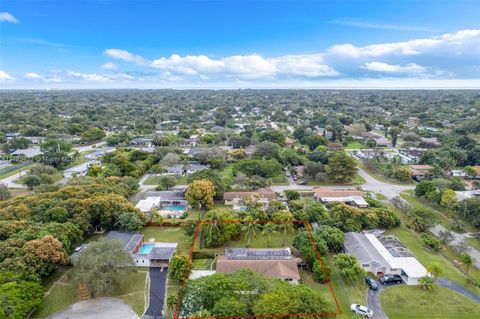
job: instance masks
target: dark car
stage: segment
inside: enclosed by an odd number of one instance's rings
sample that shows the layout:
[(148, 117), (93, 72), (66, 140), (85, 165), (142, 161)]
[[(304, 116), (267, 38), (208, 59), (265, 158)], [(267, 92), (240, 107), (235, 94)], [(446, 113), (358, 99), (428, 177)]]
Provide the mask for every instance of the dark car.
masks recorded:
[(379, 278), (379, 282), (384, 285), (389, 284), (398, 284), (403, 282), (403, 280), (401, 276), (399, 275), (385, 275)]
[(373, 290), (377, 290), (378, 288), (377, 282), (371, 277), (365, 277), (365, 281), (369, 287)]

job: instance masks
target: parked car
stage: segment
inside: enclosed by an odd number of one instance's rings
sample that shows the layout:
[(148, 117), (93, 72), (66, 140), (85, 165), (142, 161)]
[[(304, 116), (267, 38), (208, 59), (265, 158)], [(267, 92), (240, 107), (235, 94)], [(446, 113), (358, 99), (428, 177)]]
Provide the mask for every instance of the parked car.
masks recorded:
[(371, 277), (367, 277), (369, 276), (365, 277), (365, 281), (369, 287), (373, 290), (377, 290), (378, 288), (377, 282)]
[(384, 285), (391, 284), (398, 284), (403, 282), (403, 280), (401, 276), (399, 275), (384, 275), (379, 278), (379, 282)]
[(366, 307), (358, 304), (351, 304), (350, 308), (352, 312), (357, 313), (355, 314), (360, 315), (367, 318), (373, 318), (373, 311)]

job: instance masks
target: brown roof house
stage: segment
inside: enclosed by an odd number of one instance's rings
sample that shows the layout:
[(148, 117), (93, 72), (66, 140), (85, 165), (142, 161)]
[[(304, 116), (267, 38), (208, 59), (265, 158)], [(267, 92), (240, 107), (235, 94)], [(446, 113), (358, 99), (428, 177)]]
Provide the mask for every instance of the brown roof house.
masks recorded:
[(289, 248), (271, 249), (228, 248), (225, 248), (225, 254), (217, 257), (217, 262), (216, 269), (217, 273), (233, 273), (239, 270), (245, 269), (249, 269), (262, 275), (267, 277), (276, 278), (290, 282), (297, 285), (301, 277), (298, 270), (298, 265), (301, 260), (293, 256)]
[(353, 206), (361, 208), (368, 208), (369, 204), (366, 201), (363, 196), (363, 192), (353, 189), (338, 189), (316, 188), (314, 194), (314, 199), (322, 203), (339, 202), (347, 204)]
[(412, 176), (415, 180), (420, 181), (426, 179), (431, 179), (433, 172), (432, 174), (433, 167), (429, 165), (410, 165), (408, 166), (411, 172)]
[(266, 188), (262, 188), (255, 191), (249, 192), (225, 192), (223, 197), (225, 205), (233, 205), (233, 209), (236, 211), (240, 211), (248, 209), (246, 203), (248, 199), (251, 199), (262, 205), (264, 209), (268, 208), (270, 201), (277, 198), (276, 193), (270, 189)]

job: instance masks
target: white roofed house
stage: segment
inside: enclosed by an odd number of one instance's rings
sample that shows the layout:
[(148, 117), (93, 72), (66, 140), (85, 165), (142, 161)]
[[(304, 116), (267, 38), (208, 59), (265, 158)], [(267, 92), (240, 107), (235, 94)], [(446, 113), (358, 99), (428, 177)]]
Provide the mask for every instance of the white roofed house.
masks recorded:
[(353, 206), (361, 208), (368, 208), (369, 206), (368, 202), (363, 198), (363, 192), (353, 189), (335, 189), (317, 188), (314, 192), (314, 199), (322, 203), (339, 202), (347, 204)]
[(411, 252), (396, 238), (392, 236), (375, 236), (375, 234), (350, 232), (345, 234), (345, 241), (344, 246), (347, 253), (355, 256), (361, 266), (366, 272), (370, 272), (378, 276), (385, 275), (400, 275), (407, 285), (419, 285), (419, 279), (427, 275), (427, 271)]
[(29, 158), (29, 159), (42, 154), (40, 147), (34, 147), (30, 148), (24, 149), (19, 149), (11, 153), (10, 155), (15, 156)]
[(81, 176), (85, 176), (87, 173), (90, 166), (100, 164), (100, 162), (96, 161), (89, 161), (70, 168), (65, 169), (63, 173), (65, 179), (66, 178), (71, 178)]

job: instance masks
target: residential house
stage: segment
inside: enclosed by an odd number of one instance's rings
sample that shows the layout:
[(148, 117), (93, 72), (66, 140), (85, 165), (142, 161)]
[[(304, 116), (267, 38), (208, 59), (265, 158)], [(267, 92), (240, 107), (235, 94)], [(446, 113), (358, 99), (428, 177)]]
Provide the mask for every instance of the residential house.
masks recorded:
[(115, 240), (121, 243), (125, 251), (129, 253), (132, 257), (136, 266), (153, 267), (167, 267), (175, 251), (176, 251), (177, 243), (155, 242), (152, 237), (152, 241), (144, 242), (144, 235), (137, 232), (115, 231), (110, 231), (105, 238), (108, 240)]
[(345, 234), (344, 248), (346, 252), (355, 256), (363, 269), (367, 272), (371, 272), (377, 276), (386, 275), (400, 275), (407, 285), (419, 285), (419, 279), (427, 275), (427, 271), (411, 252), (397, 239), (391, 236), (375, 236), (374, 234), (364, 233), (349, 232)]
[(71, 178), (81, 176), (85, 176), (90, 166), (100, 164), (100, 162), (96, 161), (89, 161), (84, 163), (83, 163), (73, 167), (65, 169), (63, 173), (64, 178)]
[(412, 178), (418, 181), (420, 181), (426, 179), (431, 179), (433, 174), (432, 171), (433, 171), (433, 167), (429, 165), (408, 165), (412, 175)]
[(317, 188), (314, 192), (314, 199), (322, 203), (339, 202), (347, 204), (353, 206), (361, 208), (368, 208), (369, 206), (368, 202), (363, 198), (363, 192), (353, 189), (335, 189), (321, 188)]
[(34, 147), (30, 148), (24, 149), (19, 149), (10, 154), (10, 155), (15, 156), (24, 157), (29, 159), (42, 154), (42, 152), (40, 148), (38, 147)]
[(270, 189), (263, 188), (255, 191), (247, 192), (225, 192), (223, 197), (225, 205), (232, 206), (235, 211), (247, 210), (246, 201), (249, 198), (253, 198), (258, 203), (265, 209), (268, 208), (270, 201), (277, 198), (276, 193)]
[(188, 210), (189, 206), (188, 202), (185, 197), (185, 189), (172, 189), (174, 190), (148, 192), (145, 198), (139, 201), (136, 206), (140, 210), (145, 213), (149, 212), (153, 209), (158, 209), (158, 213), (162, 216), (166, 217), (179, 218)]
[(153, 138), (145, 137), (137, 137), (139, 138), (135, 138), (130, 141), (130, 145), (138, 147), (146, 147), (148, 148), (153, 146)]
[(228, 248), (225, 248), (225, 254), (217, 257), (216, 269), (217, 273), (233, 273), (239, 270), (245, 269), (249, 269), (264, 276), (272, 278), (276, 278), (290, 282), (294, 284), (298, 284), (300, 277), (298, 266), (301, 260), (293, 256), (289, 248), (271, 249)]
[(94, 160), (99, 158), (107, 154), (108, 153), (115, 151), (115, 148), (111, 147), (107, 147), (109, 148), (101, 148), (94, 151), (85, 155), (84, 157), (89, 160)]

